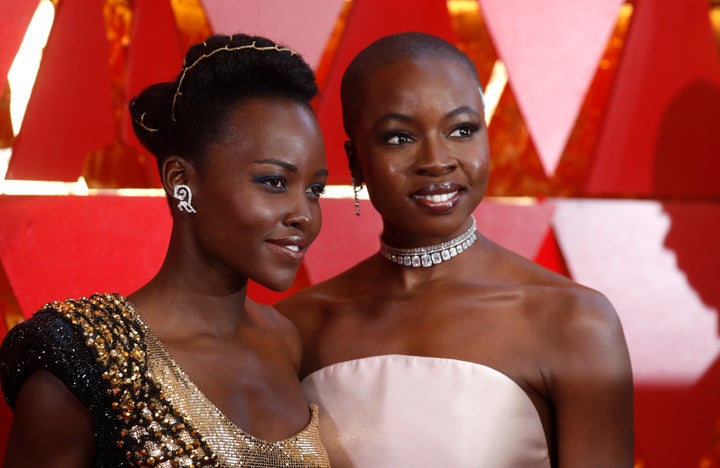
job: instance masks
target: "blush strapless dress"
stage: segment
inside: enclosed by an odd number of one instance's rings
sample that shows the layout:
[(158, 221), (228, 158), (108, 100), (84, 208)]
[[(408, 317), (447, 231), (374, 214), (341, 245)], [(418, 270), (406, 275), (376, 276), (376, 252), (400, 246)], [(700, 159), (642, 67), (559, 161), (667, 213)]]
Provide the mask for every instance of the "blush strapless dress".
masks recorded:
[(539, 415), (527, 394), (509, 377), (487, 366), (453, 359), (400, 355), (382, 355), (334, 364), (316, 371), (305, 378), (303, 384), (308, 400), (320, 405), (320, 433), (333, 467), (387, 468), (422, 467), (542, 468), (550, 466), (547, 443)]

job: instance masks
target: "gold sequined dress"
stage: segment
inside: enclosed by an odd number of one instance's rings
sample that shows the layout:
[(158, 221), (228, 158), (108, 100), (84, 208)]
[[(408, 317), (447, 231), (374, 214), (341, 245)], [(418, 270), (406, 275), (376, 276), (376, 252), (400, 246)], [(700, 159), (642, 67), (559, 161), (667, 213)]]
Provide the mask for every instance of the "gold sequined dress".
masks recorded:
[(317, 405), (310, 405), (308, 425), (299, 433), (282, 441), (268, 442), (254, 437), (236, 426), (211, 403), (175, 363), (129, 303), (120, 295), (94, 295), (88, 299), (72, 300), (48, 304), (30, 319), (14, 327), (7, 335), (0, 350), (0, 376), (5, 399), (13, 408), (22, 383), (33, 370), (44, 369), (56, 375), (93, 414), (97, 449), (96, 467), (153, 466), (164, 468), (177, 467), (329, 467), (328, 459), (319, 437)]

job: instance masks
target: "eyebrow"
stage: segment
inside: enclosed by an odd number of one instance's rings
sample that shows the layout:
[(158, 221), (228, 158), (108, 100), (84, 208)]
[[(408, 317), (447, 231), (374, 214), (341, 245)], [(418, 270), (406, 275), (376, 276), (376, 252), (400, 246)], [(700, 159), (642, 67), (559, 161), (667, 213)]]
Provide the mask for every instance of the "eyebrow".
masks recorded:
[[(298, 173), (298, 169), (295, 165), (282, 161), (274, 159), (264, 159), (252, 161), (255, 163), (258, 164), (271, 164), (279, 166), (286, 169), (294, 174)], [(328, 169), (320, 169), (315, 172), (315, 175), (324, 176), (330, 175)]]
[[(376, 124), (391, 120), (396, 120), (406, 122), (412, 122), (416, 120), (415, 118), (404, 114), (398, 113), (388, 113), (377, 119)], [(468, 106), (462, 106), (447, 113), (443, 118), (450, 118), (459, 115), (468, 113), (476, 116), (480, 118), (480, 114), (472, 108)]]
[(480, 113), (468, 106), (462, 106), (458, 108), (453, 110), (447, 114), (446, 113), (446, 118), (455, 116), (461, 114), (469, 113), (474, 115), (478, 117), (480, 117)]
[(259, 164), (271, 164), (279, 166), (293, 173), (297, 173), (298, 169), (295, 165), (282, 161), (274, 159), (264, 159), (260, 160), (255, 160), (254, 163)]

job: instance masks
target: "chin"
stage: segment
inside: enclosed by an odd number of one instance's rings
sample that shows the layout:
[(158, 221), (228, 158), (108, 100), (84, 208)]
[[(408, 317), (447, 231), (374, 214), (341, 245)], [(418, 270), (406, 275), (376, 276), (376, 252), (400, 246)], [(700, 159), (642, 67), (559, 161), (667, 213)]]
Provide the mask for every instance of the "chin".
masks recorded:
[(276, 292), (283, 292), (289, 289), (293, 285), (297, 273), (297, 269), (287, 276), (283, 275), (282, 277), (275, 277), (267, 279), (254, 279), (255, 282), (266, 288)]

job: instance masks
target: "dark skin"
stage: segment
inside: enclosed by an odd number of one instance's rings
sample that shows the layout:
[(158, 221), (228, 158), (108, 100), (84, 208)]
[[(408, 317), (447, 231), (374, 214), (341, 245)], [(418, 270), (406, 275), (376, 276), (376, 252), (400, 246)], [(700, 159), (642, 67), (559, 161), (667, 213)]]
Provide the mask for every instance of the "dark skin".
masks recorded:
[[(291, 323), (270, 306), (258, 304), (246, 297), (249, 278), (278, 291), (291, 286), (303, 254), (320, 230), (321, 216), (318, 198), (327, 180), (323, 139), (311, 110), (304, 105), (282, 98), (262, 98), (240, 102), (229, 112), (227, 124), (232, 131), (207, 149), (205, 162), (196, 165), (176, 155), (165, 159), (161, 171), (164, 188), (170, 195), (175, 184), (185, 183), (192, 188), (196, 214), (181, 213), (173, 202), (174, 223), (167, 255), (158, 275), (129, 298), (164, 347), (195, 384), (226, 417), (249, 434), (267, 441), (282, 440), (301, 431), (309, 423), (309, 410), (297, 377), (301, 350), (300, 335)], [(4, 466), (72, 467), (93, 466), (95, 450), (92, 415), (56, 377), (44, 371), (36, 371), (26, 380), (19, 393)]]
[[(334, 363), (376, 355), (397, 354), (450, 358), (486, 365), (504, 373), (522, 388), (538, 410), (554, 467), (629, 467), (633, 465), (633, 423), (632, 378), (628, 353), (618, 316), (604, 296), (541, 267), (505, 249), (480, 235), (477, 242), (467, 251), (445, 263), (428, 268), (403, 268), (376, 254), (334, 278), (292, 296), (276, 306), (300, 328), (304, 350), (301, 377)], [(372, 202), (383, 218), (383, 240), (390, 245), (406, 248), (435, 244), (459, 235), (470, 227), (469, 217), (482, 198), (487, 184), (489, 153), (481, 94), (477, 83), (464, 66), (450, 59), (428, 57), (386, 64), (366, 73), (358, 89), (364, 99), (349, 130), (351, 141), (347, 148), (354, 179), (366, 183)], [(429, 187), (444, 191), (445, 198), (437, 202), (426, 196)]]

